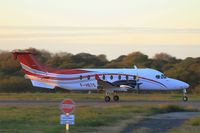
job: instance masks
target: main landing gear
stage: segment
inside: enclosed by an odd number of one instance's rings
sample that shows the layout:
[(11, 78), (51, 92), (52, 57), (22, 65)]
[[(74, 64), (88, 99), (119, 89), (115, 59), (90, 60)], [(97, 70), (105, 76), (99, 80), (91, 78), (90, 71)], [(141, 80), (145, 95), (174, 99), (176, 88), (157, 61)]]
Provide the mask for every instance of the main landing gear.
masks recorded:
[(115, 101), (119, 101), (119, 97), (120, 96), (116, 95), (114, 96), (113, 97), (114, 102)]
[[(104, 97), (105, 102), (110, 102), (111, 100), (110, 95), (109, 97), (108, 93), (106, 93), (105, 99)], [(114, 96), (113, 94), (113, 99), (115, 102), (119, 101), (119, 96), (115, 94)]]
[(186, 89), (183, 89), (183, 101), (186, 101), (184, 102), (188, 101), (187, 93)]
[(104, 102), (110, 102), (111, 99), (110, 96), (105, 96), (104, 100), (106, 101)]
[[(113, 99), (115, 102), (119, 101), (119, 96), (118, 95), (114, 95), (113, 98)], [(106, 101), (104, 102), (110, 102), (111, 100), (110, 96), (105, 96), (104, 100)]]

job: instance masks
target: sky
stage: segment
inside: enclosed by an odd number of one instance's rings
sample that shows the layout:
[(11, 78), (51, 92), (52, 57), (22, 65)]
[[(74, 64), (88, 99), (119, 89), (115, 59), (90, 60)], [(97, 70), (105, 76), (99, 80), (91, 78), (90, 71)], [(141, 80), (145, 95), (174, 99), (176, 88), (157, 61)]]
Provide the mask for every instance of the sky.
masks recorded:
[(200, 57), (200, 0), (16, 0), (0, 0), (0, 50), (4, 50), (23, 49), (31, 47), (48, 50), (52, 52), (69, 52), (74, 54), (82, 52), (85, 52), (97, 55), (100, 54), (106, 54), (108, 59), (114, 59), (121, 55), (125, 55), (135, 51), (140, 51), (152, 57), (156, 53), (164, 52), (172, 55), (178, 58), (195, 57)]

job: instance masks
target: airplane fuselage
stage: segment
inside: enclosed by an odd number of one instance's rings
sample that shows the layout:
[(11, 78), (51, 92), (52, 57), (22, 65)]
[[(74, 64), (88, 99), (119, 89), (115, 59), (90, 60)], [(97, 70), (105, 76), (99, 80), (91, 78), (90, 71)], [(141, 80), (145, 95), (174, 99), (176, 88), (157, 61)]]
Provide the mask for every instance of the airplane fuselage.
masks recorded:
[[(116, 86), (116, 89), (121, 91), (125, 91), (133, 89), (138, 89), (137, 82), (141, 83), (140, 84), (140, 90), (180, 90), (188, 87), (189, 85), (186, 83), (182, 81), (166, 77), (164, 74), (156, 70), (147, 68), (141, 69), (129, 69), (123, 68), (125, 69), (73, 69), (74, 74), (64, 74), (44, 72), (38, 72), (41, 74), (39, 78), (29, 75), (28, 77), (31, 79), (35, 86), (39, 85), (40, 87), (43, 82), (45, 87), (45, 85), (50, 88), (58, 87), (70, 90), (98, 90), (98, 82), (96, 81), (100, 80), (108, 82)], [(82, 70), (82, 73), (74, 73), (78, 70)], [(124, 85), (124, 87), (122, 86), (120, 85)]]

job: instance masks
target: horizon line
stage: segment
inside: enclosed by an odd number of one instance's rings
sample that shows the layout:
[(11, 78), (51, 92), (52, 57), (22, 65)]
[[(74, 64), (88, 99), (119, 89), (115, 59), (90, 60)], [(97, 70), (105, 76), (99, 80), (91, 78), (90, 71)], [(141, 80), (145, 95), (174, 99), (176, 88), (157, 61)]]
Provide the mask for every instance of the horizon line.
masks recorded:
[(19, 29), (28, 30), (58, 30), (62, 31), (69, 30), (96, 30), (113, 31), (121, 31), (138, 32), (157, 32), (168, 33), (172, 32), (179, 33), (200, 33), (200, 28), (170, 28), (152, 27), (132, 27), (126, 26), (128, 27), (118, 26), (45, 26), (35, 25), (18, 26), (0, 25), (0, 29), (8, 29), (13, 30), (11, 29), (16, 29), (21, 30)]

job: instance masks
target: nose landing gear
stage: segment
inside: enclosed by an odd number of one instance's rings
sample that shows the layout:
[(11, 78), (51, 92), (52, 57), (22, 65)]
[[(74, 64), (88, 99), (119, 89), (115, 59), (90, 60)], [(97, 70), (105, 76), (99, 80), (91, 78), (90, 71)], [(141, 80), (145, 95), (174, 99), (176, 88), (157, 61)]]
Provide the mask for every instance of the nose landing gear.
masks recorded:
[(188, 101), (187, 92), (187, 90), (185, 89), (183, 89), (183, 101), (186, 101), (184, 102)]

